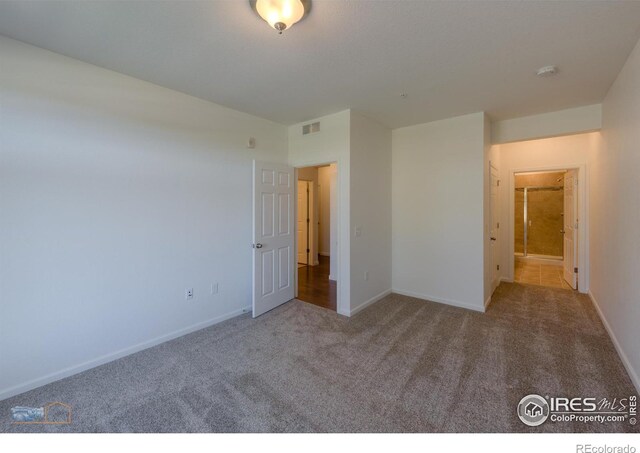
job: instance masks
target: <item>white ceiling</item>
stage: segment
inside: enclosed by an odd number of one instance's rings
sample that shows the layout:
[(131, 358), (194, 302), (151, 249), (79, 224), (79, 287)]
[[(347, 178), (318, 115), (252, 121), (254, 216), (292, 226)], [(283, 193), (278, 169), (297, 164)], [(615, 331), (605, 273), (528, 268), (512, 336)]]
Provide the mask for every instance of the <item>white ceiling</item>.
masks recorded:
[[(393, 128), (485, 110), (494, 119), (511, 118), (601, 102), (640, 35), (640, 1), (467, 1), (314, 1), (311, 15), (280, 36), (252, 12), (248, 0), (204, 1), (5, 1), (0, 1), (0, 34), (287, 125), (351, 107)], [(558, 64), (561, 73), (551, 78), (536, 78), (535, 69), (548, 64)]]

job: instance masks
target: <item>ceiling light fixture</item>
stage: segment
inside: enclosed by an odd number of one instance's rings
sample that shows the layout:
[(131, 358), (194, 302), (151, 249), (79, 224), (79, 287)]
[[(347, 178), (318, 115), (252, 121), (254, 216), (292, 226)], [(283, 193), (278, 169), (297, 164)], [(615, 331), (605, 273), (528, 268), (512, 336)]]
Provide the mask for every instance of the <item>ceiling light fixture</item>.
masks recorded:
[(249, 0), (250, 3), (255, 12), (280, 34), (285, 30), (289, 28), (302, 19), (310, 12), (311, 0)]

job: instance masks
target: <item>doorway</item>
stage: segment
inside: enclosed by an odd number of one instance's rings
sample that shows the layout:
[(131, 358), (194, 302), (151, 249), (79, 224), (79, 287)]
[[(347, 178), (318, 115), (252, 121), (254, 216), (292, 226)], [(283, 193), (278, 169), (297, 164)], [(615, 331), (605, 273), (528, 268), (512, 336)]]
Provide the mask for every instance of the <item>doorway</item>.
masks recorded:
[(514, 173), (514, 203), (513, 207), (514, 237), (514, 282), (567, 289), (577, 289), (577, 238), (575, 221), (577, 221), (577, 191), (573, 188), (577, 181), (577, 169), (552, 171), (524, 172)]
[(296, 225), (297, 255), (297, 298), (302, 301), (335, 311), (337, 307), (337, 227), (336, 194), (337, 166), (333, 163), (331, 164), (297, 168), (297, 220)]

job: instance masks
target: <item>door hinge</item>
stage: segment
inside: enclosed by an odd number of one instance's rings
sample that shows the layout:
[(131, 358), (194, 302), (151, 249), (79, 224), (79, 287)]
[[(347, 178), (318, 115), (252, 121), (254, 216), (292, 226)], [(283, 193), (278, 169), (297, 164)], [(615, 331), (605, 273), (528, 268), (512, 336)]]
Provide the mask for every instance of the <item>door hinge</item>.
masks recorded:
[(500, 224), (498, 221), (497, 223), (497, 227), (499, 230), (500, 226)]
[(306, 220), (308, 224), (310, 221), (310, 219), (308, 218)]
[(501, 186), (500, 185), (500, 180), (497, 180), (497, 187)]
[(500, 266), (499, 263), (497, 266), (497, 270), (500, 270)]
[(306, 252), (309, 253), (310, 251), (310, 249), (306, 249)]
[(574, 273), (578, 273), (578, 267), (574, 267)]

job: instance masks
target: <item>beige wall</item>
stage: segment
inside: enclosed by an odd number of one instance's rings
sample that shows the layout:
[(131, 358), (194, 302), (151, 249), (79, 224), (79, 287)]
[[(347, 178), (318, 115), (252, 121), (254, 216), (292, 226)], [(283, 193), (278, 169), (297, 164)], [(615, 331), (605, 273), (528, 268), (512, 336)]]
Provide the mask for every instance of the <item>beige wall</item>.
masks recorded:
[(600, 130), (602, 122), (601, 104), (585, 106), (524, 117), (494, 122), (492, 126), (492, 143), (497, 144), (568, 135)]
[[(337, 177), (336, 190), (338, 194), (337, 224), (338, 276), (338, 313), (350, 316), (391, 291), (391, 130), (351, 110), (346, 111), (312, 120), (321, 122), (320, 132), (302, 136), (302, 123), (289, 127), (289, 164), (299, 167), (337, 162)], [(356, 227), (360, 233), (356, 235)]]
[(639, 392), (640, 390), (640, 342), (638, 338), (638, 328), (640, 321), (640, 197), (638, 186), (640, 170), (640, 43), (633, 51), (620, 74), (607, 95), (603, 104), (602, 144), (590, 153), (590, 176), (592, 180), (590, 195), (591, 279), (591, 293), (601, 312), (626, 367)]
[(370, 119), (352, 111), (350, 135), (351, 181), (351, 310), (352, 314), (383, 297), (391, 291), (391, 230), (392, 226), (391, 211), (391, 158), (391, 130)]
[(488, 164), (489, 149), (485, 145), (485, 114), (478, 113), (393, 130), (393, 206), (393, 288), (396, 292), (480, 311), (484, 311), (485, 247), (483, 239), (484, 195), (483, 159)]
[[(337, 290), (338, 294), (337, 307), (338, 313), (349, 316), (351, 312), (350, 269), (351, 246), (350, 225), (350, 198), (351, 186), (350, 157), (351, 113), (349, 109), (341, 112), (293, 125), (288, 128), (288, 160), (290, 165), (297, 167), (311, 166), (333, 162), (337, 162), (337, 180), (336, 184), (337, 200), (337, 232), (336, 236), (338, 261), (337, 266)], [(321, 131), (313, 134), (302, 135), (302, 125), (319, 120), (321, 124)]]
[[(252, 159), (286, 163), (287, 130), (284, 126), (0, 36), (0, 90), (2, 125), (0, 129), (0, 306), (0, 399), (16, 394), (242, 313), (251, 304), (252, 258)], [(185, 288), (194, 288), (194, 299), (185, 304)], [(256, 138), (256, 149), (246, 149), (248, 137)], [(24, 325), (38, 334), (25, 336)], [(210, 287), (219, 284), (219, 293), (211, 294)]]

